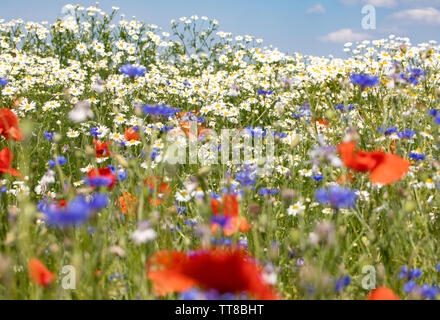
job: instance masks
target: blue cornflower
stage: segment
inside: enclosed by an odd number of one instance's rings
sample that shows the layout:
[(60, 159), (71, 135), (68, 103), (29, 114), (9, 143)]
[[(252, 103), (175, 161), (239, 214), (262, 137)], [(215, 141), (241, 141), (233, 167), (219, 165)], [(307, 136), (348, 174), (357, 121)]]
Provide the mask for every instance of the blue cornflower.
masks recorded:
[(287, 133), (280, 132), (277, 132), (273, 133), (274, 137), (277, 138), (281, 139), (287, 137)]
[(151, 159), (154, 161), (157, 157), (158, 156), (160, 155), (160, 151), (157, 149), (153, 148), (151, 155)]
[(219, 226), (223, 227), (227, 224), (230, 219), (230, 217), (221, 215), (216, 216), (216, 215), (211, 218), (211, 223), (221, 225)]
[[(182, 230), (179, 224), (177, 224), (176, 227), (177, 230), (180, 231)], [(170, 227), (170, 232), (175, 232), (175, 229), (172, 227)]]
[(307, 103), (303, 103), (301, 106), (301, 109), (306, 110), (310, 110), (311, 108), (311, 107), (310, 103), (306, 102)]
[(405, 293), (409, 293), (416, 290), (418, 286), (417, 285), (414, 280), (408, 280), (410, 281), (406, 282), (403, 288), (403, 289)]
[(0, 78), (0, 86), (6, 86), (8, 84), (9, 80), (5, 78), (1, 77)]
[(96, 193), (92, 198), (89, 203), (89, 208), (92, 210), (100, 210), (108, 206), (109, 200), (109, 198), (107, 194), (103, 193)]
[(144, 105), (142, 108), (143, 112), (150, 115), (161, 116), (171, 116), (180, 111), (180, 108), (171, 108), (165, 105)]
[(435, 116), (433, 117), (437, 116), (438, 112), (439, 113), (437, 109), (432, 109), (428, 111), (428, 115)]
[(419, 81), (419, 78), (423, 76), (424, 75), (424, 71), (421, 69), (414, 68), (409, 71), (409, 76), (408, 78), (405, 74), (401, 74), (400, 77), (402, 79), (409, 83), (414, 84), (412, 85), (417, 85)]
[(57, 163), (62, 166), (63, 165), (67, 163), (67, 159), (65, 157), (61, 156), (60, 155), (57, 159)]
[(411, 159), (418, 161), (420, 160), (424, 160), (425, 158), (425, 156), (423, 154), (414, 152), (411, 152), (409, 155)]
[(436, 286), (431, 286), (427, 284), (425, 284), (420, 288), (420, 292), (422, 296), (428, 299), (434, 300), (438, 294), (439, 292), (439, 288)]
[[(297, 111), (300, 117), (306, 116), (310, 116), (314, 113), (312, 113), (310, 103), (304, 103), (303, 105), (299, 106), (296, 107), (296, 111)], [(308, 122), (310, 121), (308, 120), (307, 120)]]
[(195, 288), (194, 288), (187, 291), (182, 292), (179, 296), (179, 300), (204, 300), (205, 297), (201, 291)]
[(193, 226), (197, 225), (197, 221), (188, 220), (184, 220), (184, 224), (187, 225)]
[(411, 71), (413, 76), (416, 77), (420, 77), (424, 75), (424, 71), (421, 69), (413, 68)]
[(44, 208), (45, 209), (47, 205), (47, 198), (43, 198), (43, 199), (37, 202), (37, 206), (36, 206), (38, 211), (43, 212)]
[(172, 126), (164, 126), (160, 128), (160, 131), (165, 132), (165, 131), (169, 131), (175, 128)]
[(415, 135), (415, 131), (409, 129), (405, 129), (405, 130), (398, 133), (398, 137), (401, 139), (410, 139), (414, 137)]
[(341, 111), (345, 111), (345, 107), (344, 104), (336, 104), (334, 108)]
[(338, 110), (345, 112), (346, 111), (350, 111), (355, 109), (355, 106), (351, 104), (349, 104), (346, 108), (345, 105), (341, 103), (342, 104), (339, 104), (335, 105), (335, 109)]
[(56, 166), (56, 164), (60, 165), (61, 166), (65, 165), (67, 163), (67, 159), (65, 157), (61, 156), (59, 156), (56, 160), (50, 159), (48, 162), (49, 166), (52, 168)]
[(219, 239), (219, 245), (231, 246), (232, 244), (232, 239), (228, 238), (223, 238), (225, 239)]
[(408, 271), (408, 267), (407, 266), (403, 266), (401, 269), (400, 273), (398, 277), (399, 281), (400, 280), (404, 279), (407, 275)]
[(350, 76), (350, 79), (353, 84), (358, 85), (363, 88), (370, 87), (374, 87), (379, 83), (379, 79), (378, 78), (374, 76), (370, 76), (362, 74), (354, 74)]
[(238, 172), (235, 176), (235, 180), (241, 182), (239, 183), (243, 186), (249, 187), (252, 186), (256, 183), (257, 177), (256, 178), (255, 168), (249, 166), (245, 166), (242, 171)]
[(325, 178), (321, 175), (315, 175), (311, 177), (313, 178), (312, 179), (318, 182), (323, 180)]
[[(187, 291), (183, 292), (179, 295), (179, 299), (182, 300), (236, 300), (242, 297), (236, 295), (231, 293), (226, 293), (222, 294), (218, 292), (218, 291), (214, 289), (210, 289), (206, 291), (203, 291), (199, 289), (195, 288), (194, 288)], [(243, 297), (243, 299), (246, 299), (246, 297)]]
[(269, 95), (273, 93), (273, 90), (265, 91), (267, 90), (259, 90), (258, 89), (257, 94), (262, 95)]
[(439, 110), (435, 109), (432, 109), (428, 111), (428, 115), (433, 116), (434, 118), (435, 123), (439, 124), (440, 126), (440, 114)]
[(91, 130), (90, 131), (91, 135), (95, 136), (96, 138), (97, 136), (102, 134), (102, 132), (98, 132), (98, 128), (97, 127), (93, 127), (89, 129)]
[(48, 139), (50, 143), (51, 142), (52, 142), (55, 135), (55, 132), (50, 132), (46, 131), (44, 134), (44, 138)]
[(178, 214), (185, 216), (186, 216), (185, 212), (187, 211), (187, 208), (183, 206), (179, 206), (177, 201), (175, 201), (175, 205), (177, 206), (177, 210)]
[(388, 135), (392, 135), (394, 133), (398, 133), (398, 128), (396, 127), (392, 127), (387, 129), (384, 131), (384, 134), (388, 136)]
[(422, 272), (419, 268), (415, 268), (415, 269), (410, 270), (408, 274), (408, 277), (409, 279), (420, 278), (422, 274)]
[(115, 174), (115, 170), (116, 170), (114, 166), (112, 165), (108, 165), (107, 167), (109, 168), (112, 174)]
[(336, 292), (340, 292), (342, 291), (350, 284), (351, 280), (349, 276), (345, 276), (340, 278), (335, 282), (335, 290)]
[(127, 179), (128, 175), (127, 171), (125, 170), (121, 170), (123, 171), (119, 171), (117, 175), (118, 180), (123, 181), (125, 181)]
[(248, 249), (248, 240), (245, 238), (240, 238), (237, 242), (237, 246), (241, 247), (245, 249)]
[(122, 66), (121, 66), (119, 70), (121, 73), (126, 75), (132, 78), (139, 76), (144, 76), (146, 71), (146, 68), (142, 66), (135, 66), (131, 64), (126, 64)]
[(84, 196), (78, 196), (70, 202), (64, 207), (60, 207), (54, 204), (39, 203), (39, 210), (45, 214), (47, 221), (48, 225), (57, 226), (61, 227), (74, 226), (82, 224), (89, 218), (92, 212), (87, 201)]
[(318, 202), (326, 204), (330, 204), (334, 208), (340, 209), (341, 208), (351, 208), (355, 207), (357, 197), (356, 193), (349, 189), (344, 188), (337, 186), (333, 186), (328, 189), (321, 188), (317, 190), (315, 196)]
[(262, 196), (269, 194), (270, 195), (277, 194), (278, 192), (278, 190), (273, 190), (267, 189), (263, 187), (261, 187), (258, 192), (259, 195)]
[(266, 133), (266, 129), (261, 129), (263, 128), (259, 126), (254, 128), (252, 127), (248, 127), (246, 128), (249, 133), (254, 137), (254, 136), (261, 137), (265, 137)]
[(113, 181), (112, 180), (111, 178), (104, 176), (97, 175), (97, 176), (90, 178), (89, 177), (85, 178), (86, 183), (91, 186), (99, 188), (100, 187), (107, 187), (111, 185)]
[(399, 280), (401, 280), (405, 278), (408, 278), (409, 280), (417, 278), (420, 278), (422, 274), (422, 272), (419, 268), (415, 268), (410, 270), (409, 271), (407, 266), (403, 266), (398, 277)]

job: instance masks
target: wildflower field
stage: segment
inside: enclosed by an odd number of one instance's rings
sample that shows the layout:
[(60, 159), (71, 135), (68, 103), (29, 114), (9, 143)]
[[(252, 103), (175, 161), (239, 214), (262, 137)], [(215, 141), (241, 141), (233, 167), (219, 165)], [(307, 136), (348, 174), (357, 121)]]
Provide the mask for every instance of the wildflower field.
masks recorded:
[(14, 20), (0, 24), (0, 299), (437, 299), (440, 279), (439, 204), (440, 46), (435, 43), (411, 44), (409, 39), (394, 37), (345, 45), (346, 58), (322, 58), (295, 53), (285, 54), (249, 35), (236, 35), (222, 31), (216, 19), (194, 16), (172, 20), (169, 34), (157, 26), (121, 17), (116, 7), (108, 14), (98, 8), (67, 5), (57, 22), (39, 23)]

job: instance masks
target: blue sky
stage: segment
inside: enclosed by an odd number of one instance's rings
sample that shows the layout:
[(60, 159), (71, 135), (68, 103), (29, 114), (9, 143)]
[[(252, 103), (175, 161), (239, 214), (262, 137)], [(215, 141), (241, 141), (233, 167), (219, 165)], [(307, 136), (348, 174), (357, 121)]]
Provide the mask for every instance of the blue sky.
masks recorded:
[[(220, 30), (239, 35), (249, 34), (263, 39), (266, 45), (271, 44), (285, 52), (297, 52), (321, 56), (331, 54), (342, 57), (346, 54), (342, 51), (344, 42), (366, 39), (380, 39), (392, 34), (409, 37), (413, 44), (435, 40), (439, 41), (440, 19), (440, 0), (271, 0), (115, 0), (102, 0), (98, 6), (109, 12), (112, 6), (120, 6), (120, 13), (124, 13), (128, 18), (133, 16), (148, 23), (156, 24), (168, 30), (172, 19), (195, 14), (219, 20)], [(52, 22), (61, 15), (61, 8), (66, 4), (95, 5), (96, 1), (79, 0), (75, 1), (55, 0), (1, 0), (2, 7), (0, 17), (4, 19), (21, 18), (27, 21), (47, 21)], [(361, 26), (363, 15), (361, 11), (362, 7), (368, 4), (374, 5), (376, 12), (376, 30), (364, 30)]]

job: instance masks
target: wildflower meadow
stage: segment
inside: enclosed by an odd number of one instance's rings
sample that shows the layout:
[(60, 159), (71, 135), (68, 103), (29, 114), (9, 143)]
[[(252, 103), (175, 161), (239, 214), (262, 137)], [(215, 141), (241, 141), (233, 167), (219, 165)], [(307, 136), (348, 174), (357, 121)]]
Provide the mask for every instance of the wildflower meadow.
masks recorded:
[(438, 299), (440, 279), (440, 196), (439, 128), (440, 124), (440, 46), (434, 41), (414, 45), (408, 38), (392, 36), (377, 40), (345, 43), (346, 58), (319, 57), (297, 53), (286, 54), (252, 36), (223, 32), (215, 17), (195, 16), (172, 19), (169, 32), (146, 22), (121, 17), (117, 6), (110, 13), (93, 6), (66, 5), (56, 21), (37, 23), (18, 19), (0, 22), (0, 299), (134, 300), (265, 299), (289, 300), (324, 299), (333, 300)]

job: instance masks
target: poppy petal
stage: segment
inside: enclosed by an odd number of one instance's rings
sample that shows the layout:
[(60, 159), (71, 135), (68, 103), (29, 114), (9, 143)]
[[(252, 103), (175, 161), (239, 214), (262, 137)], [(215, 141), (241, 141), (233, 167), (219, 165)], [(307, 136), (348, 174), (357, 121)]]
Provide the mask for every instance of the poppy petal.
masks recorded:
[(410, 163), (409, 161), (398, 156), (393, 154), (385, 154), (383, 161), (371, 171), (370, 177), (371, 183), (381, 184), (385, 185), (393, 183), (401, 179), (409, 170)]
[(44, 265), (41, 261), (35, 258), (33, 258), (29, 260), (29, 275), (32, 281), (37, 284), (42, 286), (45, 287), (49, 286), (55, 279), (56, 278), (55, 274), (49, 271)]
[(400, 300), (400, 299), (390, 288), (386, 287), (379, 287), (370, 292), (366, 299), (367, 300)]
[(163, 251), (159, 251), (147, 260), (147, 277), (153, 281), (155, 293), (158, 295), (163, 295), (174, 292), (180, 292), (188, 290), (195, 285), (195, 281), (185, 275), (182, 271), (184, 264), (188, 259), (188, 256), (184, 253), (176, 251), (169, 251), (165, 250)]

